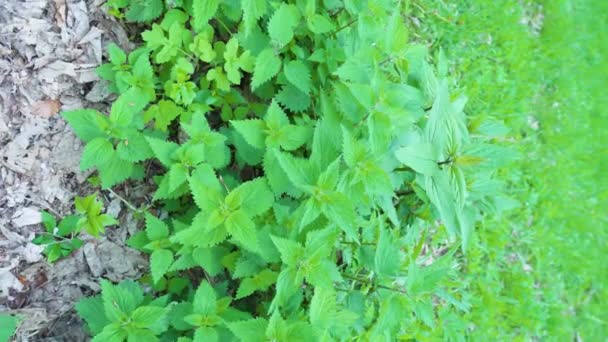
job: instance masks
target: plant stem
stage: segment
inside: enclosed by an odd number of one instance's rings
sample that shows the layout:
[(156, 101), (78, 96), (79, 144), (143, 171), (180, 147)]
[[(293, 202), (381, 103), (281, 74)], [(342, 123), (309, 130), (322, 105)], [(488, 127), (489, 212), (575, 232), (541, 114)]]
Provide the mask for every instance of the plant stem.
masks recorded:
[(353, 24), (358, 21), (358, 18), (355, 18), (353, 19), (344, 25), (335, 30), (332, 34), (333, 35), (335, 35), (341, 31), (347, 28)]
[(377, 284), (370, 280), (360, 278), (346, 274), (342, 273), (342, 277), (361, 283), (370, 285), (376, 288), (379, 288), (388, 290), (405, 294), (407, 294), (406, 290), (402, 290), (395, 288), (391, 287)]
[(137, 212), (141, 211), (138, 209), (132, 204), (124, 198), (123, 197), (119, 195), (111, 189), (107, 189), (107, 191), (120, 200), (130, 209), (136, 212)]

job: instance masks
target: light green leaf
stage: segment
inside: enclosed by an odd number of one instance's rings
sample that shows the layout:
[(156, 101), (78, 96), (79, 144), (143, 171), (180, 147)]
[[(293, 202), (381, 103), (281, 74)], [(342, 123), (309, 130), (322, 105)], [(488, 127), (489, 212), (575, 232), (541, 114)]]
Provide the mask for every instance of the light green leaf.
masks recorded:
[(393, 238), (390, 230), (382, 224), (380, 228), (380, 235), (377, 246), (374, 261), (376, 273), (386, 276), (395, 276), (398, 272), (401, 265), (400, 250), (400, 246)]
[(218, 0), (193, 0), (192, 5), (192, 11), (193, 15), (192, 18), (193, 22), (193, 26), (195, 30), (200, 31), (203, 26), (214, 16), (218, 8), (220, 1)]
[(250, 320), (233, 322), (229, 323), (228, 327), (233, 334), (242, 342), (255, 342), (264, 341), (266, 338), (266, 329), (268, 325), (268, 321), (262, 318), (256, 318)]
[(91, 342), (123, 342), (127, 337), (127, 333), (122, 327), (120, 323), (112, 323), (106, 326), (105, 326), (103, 330), (92, 339)]
[(289, 82), (303, 92), (308, 94), (310, 90), (311, 84), (311, 77), (309, 68), (301, 60), (295, 60), (290, 62), (285, 65), (284, 70), (285, 75)]
[(351, 200), (343, 194), (339, 193), (333, 193), (327, 196), (327, 202), (322, 204), (321, 209), (324, 215), (334, 224), (340, 229), (346, 233), (348, 237), (356, 241), (358, 240), (357, 225), (357, 215), (353, 204)]
[(94, 335), (95, 335), (102, 331), (104, 327), (110, 323), (103, 312), (104, 312), (104, 306), (102, 300), (100, 296), (93, 297), (86, 297), (79, 300), (75, 307), (76, 310), (79, 316), (85, 320), (90, 331)]
[(217, 296), (214, 290), (208, 282), (205, 279), (200, 285), (196, 292), (194, 297), (193, 306), (194, 312), (204, 315), (212, 315), (216, 313), (217, 307)]
[(274, 202), (274, 197), (266, 181), (266, 177), (259, 177), (249, 181), (245, 182), (231, 192), (226, 198), (226, 202), (237, 201), (248, 216), (254, 217), (259, 215), (270, 209), (270, 208)]
[(288, 44), (293, 39), (294, 33), (294, 29), (297, 25), (300, 17), (297, 7), (283, 3), (275, 12), (268, 22), (268, 32), (271, 39), (278, 47), (282, 47)]
[(245, 33), (245, 35), (249, 35), (252, 31), (258, 20), (260, 18), (266, 13), (267, 9), (267, 0), (242, 0), (241, 5), (243, 12), (243, 22)]
[(166, 318), (167, 309), (165, 307), (147, 306), (138, 307), (131, 315), (131, 318), (135, 324), (142, 327), (149, 328), (154, 326), (160, 324), (159, 322), (164, 321)]
[(92, 140), (87, 143), (83, 151), (80, 163), (80, 167), (83, 171), (88, 169), (97, 165), (101, 165), (107, 163), (110, 159), (114, 158), (115, 153), (116, 153), (113, 146), (108, 139), (99, 137)]
[(265, 141), (266, 136), (265, 132), (266, 128), (264, 121), (257, 119), (251, 119), (247, 120), (231, 120), (230, 122), (238, 133), (242, 136), (248, 144), (256, 148), (263, 149), (265, 146), (264, 139)]
[(255, 228), (255, 225), (246, 212), (242, 210), (238, 210), (230, 214), (226, 219), (225, 224), (227, 230), (232, 236), (232, 237), (246, 248), (252, 251), (257, 251), (259, 246), (258, 245), (257, 236)]
[(99, 137), (103, 138), (107, 137), (105, 132), (109, 125), (108, 118), (95, 110), (87, 109), (62, 112), (62, 115), (72, 128), (77, 136), (83, 141), (87, 142)]
[(146, 234), (149, 240), (153, 241), (163, 239), (169, 237), (169, 229), (165, 223), (150, 213), (146, 212), (145, 216), (146, 224)]
[(311, 31), (317, 34), (321, 34), (329, 32), (333, 30), (335, 26), (330, 19), (320, 14), (315, 14), (307, 20), (308, 26)]
[(242, 280), (237, 291), (236, 299), (240, 299), (246, 297), (250, 295), (256, 291), (266, 291), (270, 286), (276, 282), (279, 273), (266, 269), (252, 277), (246, 278)]
[(164, 249), (157, 249), (152, 252), (150, 259), (150, 265), (152, 277), (154, 282), (157, 283), (166, 273), (171, 265), (173, 261), (173, 254), (170, 250)]
[(259, 86), (266, 82), (276, 75), (281, 69), (281, 60), (275, 53), (273, 49), (265, 49), (256, 57), (256, 61), (252, 79), (251, 86), (252, 90), (256, 90)]
[(179, 147), (176, 143), (150, 137), (146, 137), (146, 139), (155, 156), (161, 163), (167, 167), (170, 167), (173, 163), (173, 154), (177, 151)]
[(427, 176), (431, 176), (439, 170), (437, 162), (438, 162), (439, 153), (435, 145), (431, 143), (417, 143), (398, 149), (395, 153), (398, 160), (417, 172)]
[(270, 236), (273, 242), (279, 251), (281, 255), (281, 259), (284, 264), (291, 266), (297, 265), (299, 261), (301, 261), (305, 254), (305, 250), (303, 246), (297, 242), (287, 239), (275, 236)]

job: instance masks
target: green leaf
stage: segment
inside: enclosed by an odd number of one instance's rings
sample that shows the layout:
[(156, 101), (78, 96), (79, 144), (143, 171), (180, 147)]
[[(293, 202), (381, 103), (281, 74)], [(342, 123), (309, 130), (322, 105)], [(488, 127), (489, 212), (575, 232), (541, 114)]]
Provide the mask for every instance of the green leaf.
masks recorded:
[(290, 183), (289, 179), (279, 163), (273, 150), (267, 149), (263, 159), (263, 165), (264, 173), (268, 180), (270, 186), (275, 195), (280, 195), (283, 193), (289, 191)]
[(251, 86), (252, 90), (255, 90), (264, 83), (266, 82), (276, 75), (280, 71), (281, 67), (281, 60), (275, 53), (273, 49), (265, 49), (256, 57), (256, 61), (252, 79)]
[(256, 148), (263, 149), (265, 146), (265, 135), (266, 126), (263, 120), (256, 119), (251, 120), (231, 120), (230, 122), (238, 133), (244, 138), (247, 143)]
[(164, 249), (155, 249), (152, 253), (150, 259), (150, 265), (152, 277), (154, 282), (157, 283), (166, 273), (173, 262), (173, 254), (170, 250)]
[(57, 227), (57, 222), (54, 216), (48, 212), (46, 211), (40, 211), (42, 222), (47, 232), (53, 233), (55, 228)]
[(167, 131), (169, 124), (182, 113), (182, 108), (176, 105), (173, 101), (167, 100), (160, 100), (158, 103), (151, 106), (144, 113), (144, 121), (147, 122), (154, 120), (154, 128), (163, 131)]
[(82, 298), (75, 306), (75, 308), (79, 316), (85, 320), (90, 331), (92, 335), (95, 335), (102, 331), (105, 326), (110, 323), (104, 314), (104, 306), (102, 300), (100, 296), (93, 297)]
[(279, 251), (281, 255), (281, 259), (284, 264), (291, 266), (297, 265), (299, 261), (301, 261), (305, 254), (305, 250), (303, 246), (297, 242), (287, 239), (275, 236), (271, 236), (273, 242)]
[(173, 157), (174, 153), (178, 150), (179, 146), (175, 143), (155, 138), (149, 137), (145, 137), (156, 158), (165, 166), (170, 167), (173, 163)]
[(219, 337), (216, 329), (212, 327), (200, 327), (195, 330), (193, 341), (194, 342), (214, 342), (219, 341)]
[(314, 183), (311, 177), (311, 173), (306, 160), (297, 159), (288, 154), (276, 150), (274, 154), (279, 163), (279, 164), (291, 182), (298, 188), (302, 190), (306, 189)]
[(120, 342), (124, 341), (127, 337), (127, 333), (122, 327), (120, 323), (112, 323), (105, 326), (103, 330), (92, 339), (91, 342)]
[(314, 289), (314, 294), (310, 303), (309, 313), (310, 321), (313, 326), (324, 330), (329, 326), (334, 319), (334, 315), (336, 310), (336, 296), (333, 290), (318, 287)]
[(290, 84), (285, 84), (276, 96), (277, 101), (283, 105), (288, 109), (294, 112), (303, 112), (310, 107), (311, 103), (311, 99), (309, 95), (303, 92), (294, 86)]
[(243, 12), (243, 20), (245, 35), (249, 35), (252, 31), (258, 20), (266, 13), (267, 9), (267, 0), (242, 0), (241, 4)]
[(193, 17), (192, 15), (193, 22), (193, 26), (195, 30), (200, 31), (203, 27), (215, 14), (218, 8), (220, 1), (218, 0), (193, 0), (192, 5), (192, 9)]
[(395, 276), (399, 272), (401, 264), (400, 251), (400, 245), (394, 240), (390, 231), (382, 224), (380, 227), (380, 236), (378, 240), (374, 262), (376, 272), (385, 276)]
[(161, 220), (146, 211), (145, 217), (146, 223), (146, 227), (145, 231), (148, 239), (152, 241), (164, 239), (169, 236), (169, 229), (165, 223)]
[(131, 281), (124, 281), (117, 285), (113, 285), (108, 280), (101, 279), (102, 298), (105, 315), (110, 322), (118, 322), (128, 317), (135, 308), (140, 304), (143, 299), (143, 296), (138, 285)]
[(321, 34), (325, 33), (330, 32), (334, 29), (335, 25), (331, 21), (331, 20), (324, 16), (319, 14), (315, 14), (308, 19), (308, 26), (311, 31), (317, 34)]
[(143, 306), (137, 308), (131, 315), (132, 321), (139, 326), (147, 328), (151, 328), (158, 325), (162, 325), (163, 322), (166, 318), (167, 309), (164, 307), (147, 306)]
[(202, 267), (210, 276), (215, 276), (219, 274), (224, 268), (221, 263), (222, 258), (226, 255), (228, 251), (226, 248), (219, 246), (209, 247), (211, 248), (203, 247), (199, 247), (195, 249), (192, 253), (192, 257), (196, 263)]
[(250, 218), (246, 212), (242, 210), (237, 210), (225, 219), (225, 225), (227, 230), (237, 242), (238, 242), (246, 248), (252, 251), (257, 251), (259, 247), (257, 239), (257, 235), (254, 222)]
[(255, 342), (264, 341), (266, 338), (266, 329), (268, 325), (268, 321), (262, 318), (256, 318), (250, 320), (233, 322), (229, 323), (228, 327), (233, 334), (242, 342)]
[(311, 84), (311, 77), (309, 69), (302, 61), (298, 60), (294, 60), (286, 64), (284, 68), (285, 75), (288, 81), (304, 93), (308, 94), (310, 90)]
[(145, 138), (143, 134), (138, 133), (129, 135), (126, 139), (121, 140), (116, 147), (116, 151), (119, 157), (124, 160), (135, 163), (143, 160), (148, 159), (154, 156), (154, 154)]
[(439, 153), (436, 147), (431, 143), (418, 143), (410, 145), (401, 148), (396, 151), (395, 154), (398, 160), (417, 172), (427, 176), (431, 176), (439, 171), (438, 162)]
[(252, 277), (243, 279), (240, 284), (235, 299), (240, 299), (246, 297), (250, 295), (256, 291), (266, 291), (270, 286), (276, 282), (279, 273), (266, 269)]
[(97, 111), (89, 109), (82, 109), (62, 113), (62, 115), (72, 128), (77, 136), (82, 140), (86, 142), (90, 141), (96, 138), (106, 138), (106, 134), (105, 131), (109, 128), (109, 123), (106, 117)]
[(172, 164), (167, 174), (169, 178), (169, 191), (173, 192), (179, 188), (183, 184), (187, 181), (189, 174), (187, 167), (180, 163)]
[(219, 207), (223, 202), (222, 187), (213, 169), (207, 164), (200, 164), (189, 179), (189, 185), (194, 201), (197, 205), (205, 214), (209, 214), (213, 211), (219, 208)]
[(129, 10), (126, 13), (126, 17), (129, 21), (134, 22), (144, 22), (153, 20), (157, 18), (162, 14), (164, 6), (162, 0), (135, 0), (130, 2)]
[(99, 137), (89, 141), (85, 146), (83, 150), (80, 163), (80, 167), (83, 171), (95, 166), (104, 164), (114, 157), (115, 152), (114, 147), (106, 138)]
[(271, 39), (279, 48), (284, 46), (292, 40), (294, 35), (294, 29), (297, 25), (300, 17), (297, 7), (283, 3), (274, 13), (268, 23), (268, 32)]
[(321, 208), (324, 215), (328, 217), (331, 222), (335, 224), (348, 235), (348, 237), (356, 241), (358, 240), (357, 225), (357, 215), (352, 201), (344, 195), (340, 193), (333, 193), (327, 197), (327, 202), (322, 204)]
[(108, 55), (109, 59), (112, 64), (117, 66), (123, 64), (127, 63), (127, 57), (125, 53), (119, 46), (114, 43), (110, 43), (107, 47)]
[(240, 205), (240, 206), (248, 216), (254, 217), (262, 214), (272, 207), (271, 206), (274, 202), (274, 197), (266, 181), (265, 177), (259, 177), (242, 184), (231, 192), (226, 198), (226, 202), (237, 201)]
[(200, 285), (195, 294), (193, 304), (193, 308), (194, 312), (204, 315), (211, 315), (216, 313), (217, 307), (217, 297), (215, 291), (207, 281), (203, 281)]
[(111, 187), (131, 177), (134, 171), (134, 164), (117, 158), (111, 158), (108, 162), (97, 166), (101, 180), (102, 188), (106, 189)]

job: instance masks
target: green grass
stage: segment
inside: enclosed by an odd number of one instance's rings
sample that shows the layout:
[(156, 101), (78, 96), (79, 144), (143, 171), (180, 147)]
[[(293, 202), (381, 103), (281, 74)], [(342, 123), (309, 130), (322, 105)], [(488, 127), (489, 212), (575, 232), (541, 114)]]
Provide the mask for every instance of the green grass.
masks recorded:
[[(477, 230), (475, 248), (467, 257), (467, 264), (462, 273), (463, 293), (470, 297), (472, 308), (464, 318), (469, 322), (469, 334), (476, 340), (486, 340), (491, 336), (525, 341), (534, 338), (553, 340), (570, 340), (577, 335), (587, 341), (601, 341), (608, 338), (608, 323), (605, 315), (608, 299), (608, 268), (605, 263), (608, 247), (608, 177), (604, 174), (608, 167), (608, 104), (604, 94), (608, 79), (608, 2), (553, 0), (530, 2), (523, 8), (520, 0), (481, 1), (465, 0), (452, 1), (410, 1), (410, 16), (418, 19), (420, 26), (414, 29), (415, 39), (432, 43), (433, 48), (443, 48), (450, 60), (455, 82), (470, 99), (466, 109), (471, 118), (492, 116), (505, 121), (511, 130), (511, 140), (504, 142), (520, 152), (520, 159), (502, 173), (521, 206), (502, 217), (488, 220)], [(544, 14), (542, 29), (537, 33), (520, 21), (526, 12)], [(539, 129), (532, 128), (534, 120), (539, 122)]]

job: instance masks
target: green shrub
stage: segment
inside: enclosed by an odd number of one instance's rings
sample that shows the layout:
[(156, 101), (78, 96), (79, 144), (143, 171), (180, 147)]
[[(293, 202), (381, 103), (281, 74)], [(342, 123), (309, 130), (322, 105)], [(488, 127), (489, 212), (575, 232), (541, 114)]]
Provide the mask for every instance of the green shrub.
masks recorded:
[(151, 290), (146, 294), (132, 281), (114, 285), (103, 281), (101, 299), (85, 299), (77, 307), (97, 341), (178, 340), (300, 341), (361, 339), (370, 341), (462, 335), (466, 322), (443, 324), (456, 320), (456, 312), (468, 310), (467, 299), (452, 294), (449, 279), (470, 243), (475, 224), (485, 213), (501, 209), (501, 183), (493, 179), (494, 172), (509, 157), (508, 151), (492, 142), (506, 130), (497, 121), (466, 122), (464, 95), (450, 96), (446, 57), (439, 53), (436, 69), (430, 65), (427, 47), (409, 43), (400, 1), (302, 1), (286, 2), (255, 0), (229, 1), (170, 1), (166, 7), (159, 1), (110, 1), (111, 12), (128, 20), (151, 23), (142, 34), (143, 46), (127, 54), (112, 44), (108, 50), (109, 62), (97, 70), (118, 96), (108, 115), (86, 108), (62, 114), (85, 144), (81, 167), (96, 169), (104, 189), (128, 181), (154, 183), (153, 208), (145, 214), (145, 229), (130, 238), (129, 245), (150, 254), (150, 275), (139, 280)]

